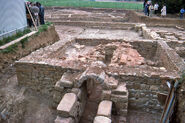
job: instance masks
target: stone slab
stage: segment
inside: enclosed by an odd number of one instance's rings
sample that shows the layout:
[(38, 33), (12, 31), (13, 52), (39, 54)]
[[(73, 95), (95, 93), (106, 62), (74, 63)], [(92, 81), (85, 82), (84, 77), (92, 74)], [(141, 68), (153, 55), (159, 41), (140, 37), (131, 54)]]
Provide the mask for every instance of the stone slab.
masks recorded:
[(96, 116), (93, 123), (111, 123), (111, 120), (109, 118), (102, 116)]
[(111, 118), (112, 105), (112, 101), (104, 100), (105, 101), (101, 101), (98, 107), (97, 116), (104, 116), (110, 118)]
[(121, 95), (126, 95), (128, 91), (127, 90), (126, 85), (127, 84), (123, 83), (119, 85), (118, 86), (116, 89), (112, 90), (112, 94)]
[(65, 72), (62, 76), (60, 80), (62, 86), (65, 87), (70, 87), (70, 89), (73, 85), (73, 80), (71, 80), (73, 75), (72, 74), (72, 73)]
[(60, 102), (57, 108), (57, 110), (61, 115), (62, 116), (66, 117), (71, 116), (75, 117), (74, 116), (76, 115), (77, 109), (76, 110), (77, 102), (77, 96), (73, 93), (66, 93)]

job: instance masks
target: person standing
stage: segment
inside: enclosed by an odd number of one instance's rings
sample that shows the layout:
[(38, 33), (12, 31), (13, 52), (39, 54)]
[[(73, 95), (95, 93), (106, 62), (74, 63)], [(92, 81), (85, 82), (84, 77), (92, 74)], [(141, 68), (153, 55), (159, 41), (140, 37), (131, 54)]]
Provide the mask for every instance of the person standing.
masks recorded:
[(44, 17), (44, 7), (38, 2), (36, 3), (38, 8), (39, 8), (39, 15), (40, 23), (41, 25), (45, 24)]
[(184, 8), (183, 7), (180, 11), (180, 19), (183, 19), (183, 15), (185, 12)]
[(163, 5), (163, 8), (161, 10), (161, 15), (162, 17), (166, 17), (166, 5)]
[(152, 17), (153, 12), (154, 8), (152, 4), (150, 4), (149, 9), (150, 13), (149, 11), (150, 15), (148, 16)]
[(37, 27), (39, 24), (39, 16), (38, 18), (39, 13), (39, 9), (36, 5), (35, 3), (31, 5), (30, 9), (33, 16), (35, 23), (36, 21)]
[(159, 7), (158, 3), (155, 3), (154, 6), (154, 14), (158, 14), (157, 13)]

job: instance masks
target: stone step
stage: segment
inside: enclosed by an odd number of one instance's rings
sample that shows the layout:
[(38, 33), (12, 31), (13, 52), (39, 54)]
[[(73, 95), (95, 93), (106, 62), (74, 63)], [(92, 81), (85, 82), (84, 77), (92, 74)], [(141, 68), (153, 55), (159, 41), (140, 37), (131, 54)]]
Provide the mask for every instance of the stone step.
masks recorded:
[(56, 120), (55, 118), (55, 123), (75, 123), (74, 119), (70, 117), (66, 118), (60, 117), (61, 116), (57, 116)]
[(122, 83), (118, 85), (116, 89), (112, 90), (112, 94), (119, 95), (125, 95), (129, 92), (128, 91), (126, 87), (126, 84), (124, 83)]
[(92, 123), (111, 123), (111, 119), (108, 118), (103, 116), (97, 116), (94, 118), (94, 122)]
[(104, 100), (102, 101), (101, 101), (98, 107), (97, 116), (104, 116), (110, 118), (111, 118), (112, 105), (112, 101)]
[(77, 98), (76, 94), (72, 93), (66, 93), (63, 97), (58, 106), (57, 107), (58, 114), (62, 117), (75, 117), (77, 114), (77, 107), (78, 103), (77, 102)]

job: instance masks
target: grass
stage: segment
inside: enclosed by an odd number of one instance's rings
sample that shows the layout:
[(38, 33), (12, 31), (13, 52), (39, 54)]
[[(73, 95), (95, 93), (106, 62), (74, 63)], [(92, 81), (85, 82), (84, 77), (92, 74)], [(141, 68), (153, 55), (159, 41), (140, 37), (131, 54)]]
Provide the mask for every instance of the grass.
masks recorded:
[(29, 33), (30, 32), (32, 31), (29, 29), (25, 29), (24, 31), (20, 31), (15, 34), (15, 35), (8, 37), (4, 38), (1, 40), (0, 41), (0, 46), (4, 45), (10, 42), (23, 36), (24, 35)]
[(45, 6), (55, 6), (72, 7), (82, 7), (99, 8), (110, 8), (121, 9), (125, 9), (142, 10), (143, 9), (143, 5), (142, 3), (138, 3), (124, 2), (98, 2), (92, 1), (76, 0), (29, 0), (32, 2), (38, 1), (39, 2)]
[[(0, 53), (5, 53), (16, 52), (16, 51), (18, 48), (18, 43), (16, 43), (2, 50), (0, 50)], [(50, 22), (47, 22), (43, 25), (39, 26), (37, 34), (36, 32), (34, 36), (38, 36), (41, 32), (47, 31), (49, 26), (53, 23)], [(26, 37), (20, 41), (22, 48), (25, 48), (25, 43), (28, 42), (29, 37)], [(20, 32), (17, 34), (15, 34), (19, 36), (22, 35), (23, 37), (22, 33), (28, 32), (28, 30), (26, 30), (21, 33)], [(9, 39), (15, 39), (13, 37), (9, 37)]]

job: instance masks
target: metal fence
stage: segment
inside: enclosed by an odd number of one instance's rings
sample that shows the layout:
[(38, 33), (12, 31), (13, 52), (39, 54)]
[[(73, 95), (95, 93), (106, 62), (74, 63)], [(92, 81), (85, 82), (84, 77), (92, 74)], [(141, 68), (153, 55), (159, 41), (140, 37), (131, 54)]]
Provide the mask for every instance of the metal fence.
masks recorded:
[(4, 37), (14, 34), (16, 31), (24, 29), (27, 25), (26, 14), (24, 0), (0, 0), (0, 39), (2, 39)]

